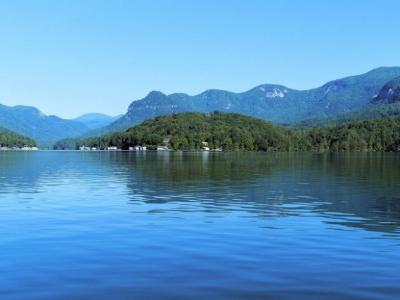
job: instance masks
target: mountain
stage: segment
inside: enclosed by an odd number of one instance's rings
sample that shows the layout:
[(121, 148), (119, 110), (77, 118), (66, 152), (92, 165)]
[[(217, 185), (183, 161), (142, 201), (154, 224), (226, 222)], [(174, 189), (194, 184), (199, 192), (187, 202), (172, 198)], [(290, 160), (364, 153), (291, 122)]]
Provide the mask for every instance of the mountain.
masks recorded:
[(29, 138), (15, 133), (7, 129), (3, 128), (0, 127), (0, 147), (6, 147), (10, 148), (15, 147), (22, 147), (27, 146), (31, 147), (36, 146), (36, 142), (33, 140)]
[(373, 98), (373, 102), (376, 103), (386, 103), (390, 104), (393, 103), (400, 102), (400, 77), (398, 77), (385, 84), (384, 86), (377, 95)]
[(122, 115), (114, 116), (115, 117), (104, 114), (98, 113), (88, 113), (72, 120), (74, 121), (82, 123), (91, 130), (92, 130), (104, 127), (110, 124), (118, 119), (122, 117)]
[(278, 123), (291, 123), (313, 118), (329, 117), (359, 109), (369, 105), (374, 96), (378, 94), (384, 85), (395, 78), (400, 76), (400, 67), (381, 67), (364, 74), (331, 81), (320, 87), (308, 90), (296, 90), (280, 85), (264, 84), (242, 93), (237, 93), (220, 90), (208, 90), (198, 95), (192, 96), (181, 93), (166, 95), (158, 91), (150, 92), (145, 98), (132, 102), (126, 114), (116, 121), (103, 129), (102, 132), (112, 132), (128, 128), (145, 120), (161, 115), (183, 112), (210, 112), (214, 111), (239, 113)]
[(70, 137), (77, 137), (89, 131), (89, 128), (84, 124), (75, 121), (62, 119), (56, 116), (47, 116), (37, 109), (37, 108), (25, 106), (19, 106), (11, 107), (0, 104), (0, 126), (15, 132), (35, 139), (38, 144), (43, 145), (49, 145), (60, 139)]

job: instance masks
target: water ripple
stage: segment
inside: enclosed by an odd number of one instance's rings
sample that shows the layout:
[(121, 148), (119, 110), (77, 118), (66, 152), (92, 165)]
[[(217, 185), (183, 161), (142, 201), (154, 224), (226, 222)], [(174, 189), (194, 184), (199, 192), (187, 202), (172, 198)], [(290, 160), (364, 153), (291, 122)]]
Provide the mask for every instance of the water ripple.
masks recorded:
[(9, 152), (0, 154), (0, 273), (0, 294), (7, 299), (101, 298), (125, 298), (202, 299), (206, 297), (229, 299), (271, 298), (288, 299), (397, 299), (400, 292), (400, 197), (400, 156), (395, 154), (376, 155), (359, 153), (338, 155), (230, 153), (204, 156), (195, 153), (158, 155), (150, 152), (145, 154), (119, 153), (41, 152), (27, 154)]

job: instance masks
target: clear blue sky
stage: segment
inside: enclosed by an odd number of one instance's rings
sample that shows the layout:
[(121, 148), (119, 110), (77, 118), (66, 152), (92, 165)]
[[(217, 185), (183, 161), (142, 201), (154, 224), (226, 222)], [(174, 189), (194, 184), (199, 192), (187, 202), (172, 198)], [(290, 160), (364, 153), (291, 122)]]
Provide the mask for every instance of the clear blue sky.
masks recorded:
[(0, 103), (12, 105), (22, 104), (36, 106), (47, 114), (55, 114), (65, 117), (75, 117), (86, 112), (123, 113), (131, 101), (144, 97), (150, 90), (160, 90), (166, 93), (179, 92), (195, 94), (209, 88), (243, 91), (263, 83), (279, 83), (294, 88), (305, 89), (318, 86), (329, 80), (349, 75), (362, 73), (379, 66), (400, 65), (400, 0), (337, 0), (333, 1), (311, 0), (296, 1), (292, 0), (224, 0), (142, 0), (138, 1), (40, 0), (0, 0)]

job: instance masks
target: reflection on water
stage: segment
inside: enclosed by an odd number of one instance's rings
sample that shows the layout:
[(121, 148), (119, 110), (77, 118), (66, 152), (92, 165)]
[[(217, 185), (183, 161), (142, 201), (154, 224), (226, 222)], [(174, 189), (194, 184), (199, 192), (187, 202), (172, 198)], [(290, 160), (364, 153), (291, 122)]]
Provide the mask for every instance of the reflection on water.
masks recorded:
[(317, 299), (342, 297), (361, 299), (367, 298), (396, 299), (400, 291), (400, 273), (400, 155), (390, 153), (310, 154), (211, 153), (41, 152), (0, 152), (0, 210), (2, 217), (0, 232), (1, 254), (0, 270), (5, 276), (0, 279), (0, 293), (12, 298), (94, 297), (108, 299), (111, 295), (122, 298), (146, 298), (150, 297), (177, 298), (264, 298), (268, 297)]

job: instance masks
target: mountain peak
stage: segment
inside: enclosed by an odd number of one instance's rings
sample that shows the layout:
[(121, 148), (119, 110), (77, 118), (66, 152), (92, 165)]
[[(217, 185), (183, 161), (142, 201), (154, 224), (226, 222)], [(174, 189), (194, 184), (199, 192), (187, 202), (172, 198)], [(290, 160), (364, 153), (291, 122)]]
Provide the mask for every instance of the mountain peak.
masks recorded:
[(85, 120), (100, 119), (106, 119), (113, 118), (113, 117), (106, 114), (100, 113), (86, 113), (72, 120), (79, 121)]
[(20, 105), (11, 107), (3, 105), (0, 105), (0, 126), (20, 134), (34, 138), (39, 144), (49, 144), (61, 138), (77, 136), (85, 132), (89, 129), (83, 124), (70, 120), (65, 120), (55, 116), (47, 116), (38, 109), (34, 107)]
[(281, 85), (265, 84), (263, 85), (261, 85), (252, 90), (257, 92), (262, 93), (265, 98), (284, 98), (289, 91), (290, 90), (286, 87)]
[(12, 106), (1, 105), (1, 109), (10, 111), (14, 112), (18, 112), (28, 114), (34, 117), (41, 119), (47, 118), (48, 116), (46, 115), (36, 107), (22, 105)]
[(161, 98), (168, 96), (160, 91), (153, 90), (155, 91), (151, 91), (145, 98), (147, 99), (148, 98), (159, 98), (163, 97)]
[(81, 123), (88, 127), (89, 129), (94, 130), (108, 125), (115, 121), (123, 115), (114, 116), (110, 116), (102, 113), (88, 113), (74, 119), (73, 120)]
[(399, 70), (400, 68), (399, 66), (380, 66), (382, 67), (378, 67), (373, 69), (366, 73), (381, 72), (385, 72), (390, 71)]

